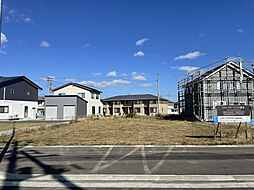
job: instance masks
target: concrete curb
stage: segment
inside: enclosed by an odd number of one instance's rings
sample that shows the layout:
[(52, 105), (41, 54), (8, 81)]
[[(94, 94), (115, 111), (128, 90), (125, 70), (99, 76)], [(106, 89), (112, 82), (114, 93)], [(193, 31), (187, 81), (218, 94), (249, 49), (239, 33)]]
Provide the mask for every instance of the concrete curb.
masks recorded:
[[(16, 133), (18, 131), (23, 131), (37, 129), (43, 127), (47, 127), (45, 128), (50, 127), (51, 127), (63, 124), (67, 124), (71, 123), (69, 121), (65, 121), (65, 122), (56, 123), (52, 124), (48, 124), (44, 126), (33, 126), (25, 128), (15, 129)], [(4, 131), (0, 131), (0, 136), (3, 135), (8, 135), (12, 134), (12, 131), (14, 130), (8, 130)]]

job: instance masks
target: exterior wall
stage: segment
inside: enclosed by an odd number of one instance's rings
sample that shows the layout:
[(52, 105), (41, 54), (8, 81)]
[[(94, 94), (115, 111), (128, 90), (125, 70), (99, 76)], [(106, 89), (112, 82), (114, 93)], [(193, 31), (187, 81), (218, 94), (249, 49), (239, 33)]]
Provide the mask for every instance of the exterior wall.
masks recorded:
[[(9, 85), (8, 86), (0, 88), (0, 99), (3, 99), (4, 97), (4, 90), (5, 92), (5, 100), (14, 100), (31, 101), (37, 101), (38, 99), (38, 90), (39, 89), (35, 88), (26, 82), (25, 81), (22, 81)], [(14, 94), (11, 93), (11, 91), (14, 91)], [(29, 92), (29, 95), (26, 94)], [(4, 89), (5, 88), (5, 91)]]
[[(95, 106), (95, 115), (102, 115), (103, 113), (103, 105), (100, 99), (100, 93), (99, 95), (99, 99), (92, 99), (92, 93), (90, 91), (80, 88), (77, 87), (73, 85), (69, 85), (67, 86), (55, 91), (54, 94), (54, 95), (58, 95), (62, 93), (65, 93), (65, 95), (77, 95), (79, 93), (85, 93), (85, 96), (84, 101), (85, 99), (88, 103), (87, 104), (87, 111), (88, 115), (92, 115), (92, 106)], [(101, 113), (99, 113), (99, 107), (101, 107)]]
[(178, 109), (176, 109), (174, 103), (168, 103), (168, 114), (178, 115)]
[(80, 98), (77, 98), (77, 117), (83, 117), (87, 116), (87, 102)]
[(197, 116), (201, 118), (206, 121), (213, 121), (213, 115), (217, 115), (216, 106), (221, 105), (226, 105), (243, 104), (250, 105), (252, 111), (253, 109), (253, 103), (248, 100), (253, 97), (253, 81), (250, 77), (249, 79), (244, 75), (242, 86), (240, 84), (240, 73), (231, 67), (233, 66), (227, 66), (209, 77), (203, 80), (199, 83), (195, 83), (194, 89), (189, 87), (185, 88), (185, 104), (186, 116), (193, 117)]
[[(45, 108), (48, 106), (56, 106), (57, 108), (57, 118), (54, 119), (65, 119), (67, 118), (63, 118), (63, 114), (64, 106), (75, 106), (75, 117), (83, 117), (87, 116), (87, 103), (81, 99), (80, 99), (77, 97), (56, 97), (52, 96), (47, 97), (46, 95), (45, 100)], [(45, 111), (46, 112), (46, 108)], [(44, 114), (46, 115), (46, 113)]]
[[(106, 102), (105, 103), (103, 107), (106, 110), (105, 115), (112, 115), (116, 116), (123, 115), (125, 114), (123, 109), (129, 110), (128, 111), (128, 113), (133, 113), (135, 112), (135, 108), (140, 108), (140, 113), (134, 113), (137, 115), (147, 115), (144, 109), (149, 109), (149, 113), (148, 115), (153, 116), (159, 113), (157, 109), (158, 107), (157, 103), (151, 104), (152, 103), (144, 104), (145, 101), (149, 101), (150, 100), (146, 100), (144, 101), (140, 100), (140, 103), (138, 104), (135, 103), (131, 104), (121, 104), (123, 103), (118, 104), (114, 104), (114, 101)], [(167, 101), (160, 101), (160, 114), (165, 115), (169, 112), (168, 111)], [(120, 108), (120, 112), (118, 113), (115, 112), (115, 108)], [(155, 108), (156, 110), (155, 112), (151, 112), (151, 108), (152, 109)], [(110, 110), (112, 110), (112, 114), (111, 112)], [(134, 99), (133, 101), (135, 101)], [(122, 102), (121, 100), (120, 102)]]
[(37, 101), (25, 101), (7, 100), (0, 100), (0, 106), (9, 106), (9, 112), (7, 113), (0, 113), (0, 119), (7, 120), (5, 119), (16, 118), (23, 119), (25, 118), (24, 115), (25, 106), (28, 106), (28, 117), (25, 119), (36, 119), (37, 107)]

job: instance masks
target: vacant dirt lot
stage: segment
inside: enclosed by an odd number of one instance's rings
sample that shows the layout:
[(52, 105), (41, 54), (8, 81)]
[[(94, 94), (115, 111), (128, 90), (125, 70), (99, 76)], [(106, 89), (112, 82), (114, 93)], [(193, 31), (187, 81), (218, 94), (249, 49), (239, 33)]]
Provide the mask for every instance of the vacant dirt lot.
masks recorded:
[[(223, 125), (223, 140), (219, 141), (219, 137), (215, 140), (213, 137), (216, 126), (214, 125), (198, 122), (176, 121), (158, 119), (154, 117), (137, 117), (133, 118), (114, 117), (93, 119), (88, 119), (67, 125), (56, 126), (51, 128), (44, 128), (23, 132), (17, 132), (14, 138), (14, 141), (18, 141), (18, 145), (137, 145), (142, 144), (149, 145), (192, 144), (199, 145), (204, 144), (208, 145), (217, 144), (254, 144), (254, 129), (249, 127), (249, 139), (245, 140), (244, 126), (243, 125), (240, 131), (238, 140), (234, 138), (237, 126), (238, 125)], [(0, 139), (1, 145), (8, 141), (9, 136), (1, 136)]]

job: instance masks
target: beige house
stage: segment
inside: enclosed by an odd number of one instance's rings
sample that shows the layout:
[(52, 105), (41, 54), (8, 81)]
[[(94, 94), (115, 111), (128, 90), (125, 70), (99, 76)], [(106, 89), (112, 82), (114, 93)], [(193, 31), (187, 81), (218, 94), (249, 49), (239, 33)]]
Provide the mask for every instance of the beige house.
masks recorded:
[(69, 83), (62, 86), (56, 88), (52, 90), (54, 93), (54, 95), (77, 95), (87, 101), (87, 112), (88, 116), (93, 115), (102, 115), (103, 104), (102, 103), (100, 97), (101, 99), (101, 91), (89, 87), (76, 83)]
[[(130, 95), (116, 96), (108, 98), (102, 100), (104, 105), (103, 106), (103, 114), (107, 116), (108, 115), (124, 115), (132, 113), (134, 113), (137, 115), (148, 115), (150, 116), (158, 114), (158, 103), (157, 105), (158, 100), (157, 96), (152, 95), (148, 94), (140, 94), (138, 95)], [(159, 114), (167, 114), (168, 112), (168, 100), (161, 98), (160, 97), (160, 101), (159, 108), (160, 106)]]

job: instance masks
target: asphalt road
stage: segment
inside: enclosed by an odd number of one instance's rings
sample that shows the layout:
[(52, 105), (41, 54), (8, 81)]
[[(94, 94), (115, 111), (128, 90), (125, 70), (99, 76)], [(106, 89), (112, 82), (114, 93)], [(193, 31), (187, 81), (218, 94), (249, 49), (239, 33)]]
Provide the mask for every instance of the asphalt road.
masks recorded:
[(72, 147), (17, 147), (10, 147), (0, 165), (0, 184), (3, 189), (17, 188), (22, 189), (32, 189), (37, 186), (43, 189), (69, 189), (100, 188), (121, 188), (125, 187), (132, 188), (149, 188), (158, 189), (162, 188), (173, 189), (177, 189), (186, 188), (190, 189), (207, 188), (223, 188), (228, 189), (237, 188), (241, 189), (245, 188), (254, 189), (254, 146), (224, 146), (220, 147), (212, 146), (195, 147), (183, 146), (179, 147), (171, 146), (159, 146), (155, 147), (143, 146), (114, 146)]

